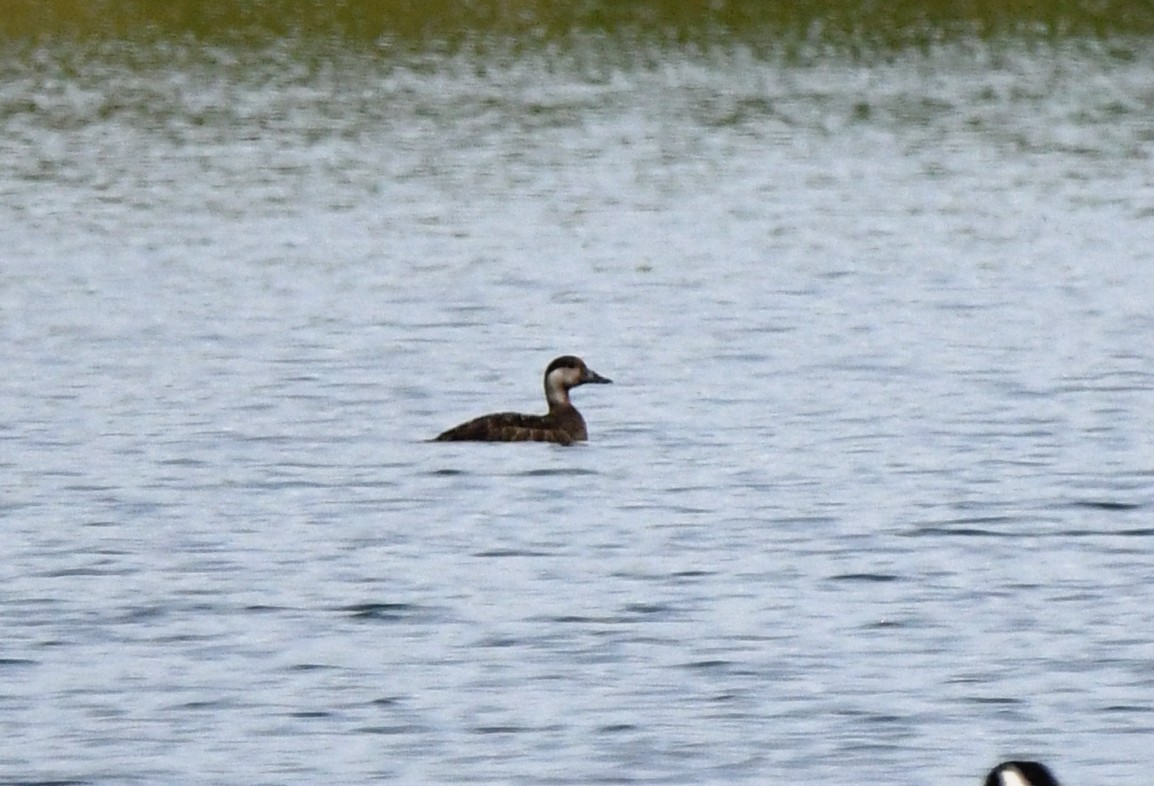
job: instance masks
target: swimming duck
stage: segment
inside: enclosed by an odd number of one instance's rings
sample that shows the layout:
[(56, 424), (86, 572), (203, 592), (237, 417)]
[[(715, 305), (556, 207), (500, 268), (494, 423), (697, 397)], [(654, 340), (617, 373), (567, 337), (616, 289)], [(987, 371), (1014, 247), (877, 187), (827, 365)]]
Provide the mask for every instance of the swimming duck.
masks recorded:
[(1060, 786), (1059, 782), (1049, 769), (1040, 763), (1029, 761), (1008, 761), (1000, 764), (988, 773), (984, 786)]
[(567, 355), (554, 359), (545, 370), (544, 379), (545, 396), (548, 403), (548, 413), (544, 415), (531, 415), (508, 412), (485, 415), (461, 424), (438, 435), (433, 441), (542, 441), (568, 445), (589, 438), (583, 417), (570, 401), (569, 390), (585, 383), (607, 384), (612, 382), (588, 368), (583, 360), (575, 356)]

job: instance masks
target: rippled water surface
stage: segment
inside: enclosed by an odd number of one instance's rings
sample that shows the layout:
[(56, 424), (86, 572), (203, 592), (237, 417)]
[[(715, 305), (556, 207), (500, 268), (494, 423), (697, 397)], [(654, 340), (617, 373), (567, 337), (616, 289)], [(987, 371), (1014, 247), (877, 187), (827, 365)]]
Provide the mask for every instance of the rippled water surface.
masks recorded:
[[(25, 47), (8, 53), (0, 86), (0, 526), (0, 781), (101, 784), (458, 782), (565, 783), (974, 784), (1002, 756), (1041, 757), (1071, 784), (1148, 784), (1154, 702), (1154, 59), (1142, 45), (962, 43), (865, 59), (839, 54), (774, 59), (737, 46), (623, 52), (596, 38), (568, 49), (392, 58), (372, 54), (188, 47)], [(541, 411), (541, 370), (558, 354), (578, 353), (615, 384), (576, 390), (592, 439), (584, 446), (428, 444), (438, 431), (487, 410)]]

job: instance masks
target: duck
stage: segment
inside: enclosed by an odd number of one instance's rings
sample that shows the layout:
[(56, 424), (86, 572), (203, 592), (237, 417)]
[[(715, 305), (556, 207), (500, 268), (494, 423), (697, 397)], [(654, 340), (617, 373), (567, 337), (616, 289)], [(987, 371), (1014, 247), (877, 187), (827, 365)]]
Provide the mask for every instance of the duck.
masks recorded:
[(1060, 786), (1059, 781), (1045, 765), (1032, 761), (1021, 761), (1015, 760), (1001, 763), (991, 770), (987, 776), (984, 786)]
[(583, 417), (570, 401), (569, 390), (584, 384), (608, 384), (613, 381), (591, 370), (581, 358), (571, 355), (563, 355), (551, 361), (544, 372), (544, 389), (549, 411), (544, 416), (505, 412), (483, 415), (442, 432), (431, 441), (491, 441), (510, 442), (527, 441), (548, 442), (564, 445), (587, 441), (588, 433)]

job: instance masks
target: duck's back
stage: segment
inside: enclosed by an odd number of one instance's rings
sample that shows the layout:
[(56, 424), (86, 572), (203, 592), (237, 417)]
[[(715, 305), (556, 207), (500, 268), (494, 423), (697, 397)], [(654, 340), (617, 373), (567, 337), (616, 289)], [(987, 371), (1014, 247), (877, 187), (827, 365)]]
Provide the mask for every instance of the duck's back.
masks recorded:
[(534, 441), (551, 442), (566, 445), (587, 439), (584, 421), (575, 409), (571, 408), (564, 412), (552, 413), (542, 416), (508, 412), (485, 415), (459, 425), (444, 432), (436, 437), (434, 441)]

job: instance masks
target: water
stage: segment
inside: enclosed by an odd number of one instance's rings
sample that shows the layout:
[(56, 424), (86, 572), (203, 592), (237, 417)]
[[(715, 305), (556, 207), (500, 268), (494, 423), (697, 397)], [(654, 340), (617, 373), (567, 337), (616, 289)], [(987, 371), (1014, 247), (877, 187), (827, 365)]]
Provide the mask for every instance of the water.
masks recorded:
[[(775, 59), (744, 47), (621, 49), (595, 36), (562, 48), (515, 54), (440, 53), (407, 59), (287, 48), (38, 46), (9, 52), (0, 89), (0, 431), (4, 556), (0, 567), (0, 781), (87, 783), (978, 783), (984, 770), (1006, 755), (1042, 757), (1070, 784), (1146, 784), (1154, 702), (1154, 534), (1153, 61), (1146, 50), (1078, 40), (1033, 46), (972, 40), (864, 59), (840, 54)], [(616, 384), (575, 391), (592, 436), (587, 446), (427, 444), (438, 431), (487, 410), (541, 410), (540, 373), (553, 356), (573, 351)]]

